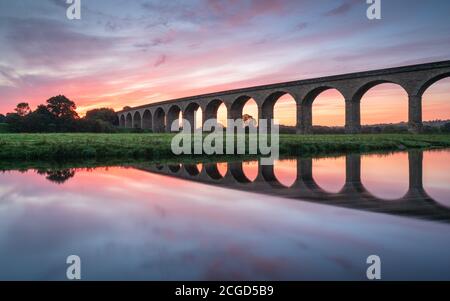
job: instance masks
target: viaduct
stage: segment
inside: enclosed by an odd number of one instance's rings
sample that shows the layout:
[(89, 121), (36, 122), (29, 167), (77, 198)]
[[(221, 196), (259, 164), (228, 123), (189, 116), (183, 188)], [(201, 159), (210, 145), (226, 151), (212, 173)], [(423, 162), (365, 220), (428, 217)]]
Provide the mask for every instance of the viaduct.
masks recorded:
[(150, 129), (155, 132), (170, 132), (171, 123), (178, 118), (181, 111), (183, 118), (194, 124), (195, 112), (201, 107), (203, 121), (210, 119), (217, 119), (217, 112), (220, 105), (225, 104), (228, 114), (228, 119), (236, 120), (242, 118), (243, 107), (249, 99), (253, 98), (258, 105), (258, 118), (272, 120), (274, 115), (274, 105), (279, 98), (286, 94), (291, 95), (296, 103), (297, 120), (296, 129), (299, 134), (312, 134), (312, 104), (317, 96), (328, 89), (337, 89), (345, 99), (345, 130), (349, 135), (361, 132), (361, 120), (360, 105), (363, 95), (372, 88), (382, 83), (393, 83), (402, 87), (408, 95), (408, 124), (410, 132), (419, 133), (422, 129), (422, 97), (425, 91), (434, 83), (450, 75), (450, 61), (438, 62), (339, 75), (274, 84), (220, 92), (189, 97), (149, 104), (124, 110), (118, 112), (120, 127)]

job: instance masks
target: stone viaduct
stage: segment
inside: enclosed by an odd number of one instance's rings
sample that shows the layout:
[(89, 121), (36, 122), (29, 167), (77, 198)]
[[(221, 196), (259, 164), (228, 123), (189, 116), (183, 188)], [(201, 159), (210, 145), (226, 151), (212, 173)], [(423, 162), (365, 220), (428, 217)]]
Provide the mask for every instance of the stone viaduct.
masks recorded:
[(295, 81), (254, 87), (220, 92), (189, 97), (149, 104), (124, 110), (118, 112), (120, 127), (150, 129), (156, 132), (170, 132), (170, 127), (173, 121), (179, 118), (180, 111), (184, 119), (194, 124), (195, 112), (201, 107), (203, 121), (217, 118), (217, 111), (222, 102), (227, 107), (228, 119), (241, 119), (243, 107), (249, 99), (253, 98), (258, 105), (258, 115), (260, 119), (273, 119), (275, 102), (282, 96), (288, 94), (292, 96), (296, 103), (297, 109), (297, 133), (302, 134), (312, 133), (312, 104), (317, 96), (328, 89), (337, 89), (345, 99), (345, 129), (348, 134), (359, 133), (361, 129), (361, 120), (360, 105), (363, 95), (372, 88), (382, 83), (392, 83), (401, 86), (406, 92), (408, 96), (408, 122), (410, 131), (416, 133), (422, 131), (422, 97), (424, 93), (431, 85), (440, 80), (450, 76), (450, 61), (437, 62), (378, 70)]
[(409, 164), (409, 189), (402, 198), (395, 200), (383, 200), (370, 193), (365, 187), (361, 179), (361, 154), (346, 154), (345, 183), (340, 191), (336, 193), (328, 192), (321, 188), (313, 178), (312, 158), (297, 158), (297, 175), (293, 186), (287, 187), (280, 183), (276, 177), (273, 165), (258, 165), (258, 174), (255, 180), (248, 179), (243, 170), (243, 162), (227, 162), (227, 172), (223, 175), (219, 172), (217, 163), (204, 163), (200, 169), (196, 164), (140, 164), (133, 167), (144, 171), (178, 178), (231, 189), (293, 199), (374, 212), (378, 212), (390, 214), (444, 222), (450, 223), (450, 208), (440, 204), (428, 195), (423, 186), (423, 152), (418, 150), (408, 152)]

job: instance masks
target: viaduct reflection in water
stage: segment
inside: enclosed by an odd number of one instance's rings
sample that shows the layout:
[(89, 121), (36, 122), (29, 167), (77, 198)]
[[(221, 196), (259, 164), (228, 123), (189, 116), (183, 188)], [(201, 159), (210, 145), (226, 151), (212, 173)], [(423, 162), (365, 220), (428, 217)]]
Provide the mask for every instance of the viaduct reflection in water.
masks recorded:
[(223, 172), (218, 166), (224, 163), (204, 163), (201, 167), (196, 164), (159, 164), (147, 166), (143, 164), (134, 167), (140, 170), (223, 187), (239, 190), (313, 202), (362, 210), (441, 221), (450, 222), (450, 208), (443, 206), (426, 193), (423, 183), (423, 152), (415, 150), (408, 152), (409, 170), (408, 190), (405, 195), (397, 199), (387, 201), (376, 196), (367, 190), (361, 179), (361, 154), (348, 154), (345, 158), (345, 183), (340, 191), (335, 193), (329, 192), (320, 187), (313, 177), (313, 158), (298, 158), (296, 179), (292, 186), (288, 187), (284, 185), (277, 179), (273, 165), (260, 165), (258, 160), (257, 177), (252, 181), (244, 172), (243, 162), (231, 162), (227, 164), (227, 171)]

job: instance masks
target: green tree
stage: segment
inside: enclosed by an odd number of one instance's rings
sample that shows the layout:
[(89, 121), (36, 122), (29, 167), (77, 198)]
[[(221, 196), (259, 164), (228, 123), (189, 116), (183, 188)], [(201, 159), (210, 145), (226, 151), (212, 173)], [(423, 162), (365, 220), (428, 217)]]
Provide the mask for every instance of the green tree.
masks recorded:
[(67, 98), (63, 95), (58, 95), (47, 100), (47, 107), (48, 111), (56, 117), (59, 118), (63, 119), (68, 120), (78, 119), (79, 117), (77, 112), (76, 111), (76, 104), (72, 101)]
[(5, 121), (6, 117), (2, 114), (0, 114), (0, 123), (5, 123)]
[(7, 113), (5, 120), (5, 124), (6, 122), (8, 124), (8, 128), (13, 132), (20, 132), (24, 131), (24, 123), (23, 120), (25, 119), (18, 114), (16, 113)]
[(23, 102), (18, 104), (14, 110), (19, 116), (23, 117), (31, 113), (31, 110), (29, 104), (25, 102)]
[(95, 109), (88, 111), (87, 112), (85, 117), (87, 120), (98, 121), (103, 121), (112, 125), (118, 125), (118, 119), (114, 109), (108, 108), (97, 108), (99, 109)]
[(445, 123), (445, 124), (441, 126), (441, 131), (445, 133), (450, 133), (450, 122), (449, 122)]
[(29, 114), (24, 118), (24, 126), (28, 132), (52, 132), (56, 130), (56, 125), (57, 121), (55, 116), (51, 113), (45, 105), (39, 105), (36, 110)]

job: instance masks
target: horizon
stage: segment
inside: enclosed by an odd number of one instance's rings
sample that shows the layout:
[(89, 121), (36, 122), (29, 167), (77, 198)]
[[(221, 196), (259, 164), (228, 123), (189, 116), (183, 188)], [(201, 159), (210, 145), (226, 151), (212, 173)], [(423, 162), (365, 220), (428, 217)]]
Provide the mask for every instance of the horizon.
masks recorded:
[[(50, 0), (40, 1), (21, 0), (10, 3), (0, 3), (0, 40), (0, 112), (8, 113), (20, 102), (28, 102), (33, 109), (54, 95), (62, 94), (77, 103), (77, 111), (82, 117), (89, 109), (109, 107), (119, 111), (125, 106), (132, 107), (179, 98), (267, 84), (439, 61), (449, 60), (450, 39), (441, 32), (450, 32), (450, 26), (446, 20), (450, 7), (449, 1), (433, 0), (440, 9), (426, 3), (411, 3), (405, 0), (383, 2), (383, 19), (376, 21), (369, 21), (364, 14), (367, 6), (364, 0), (323, 1), (245, 1), (237, 3), (214, 0), (174, 1), (170, 2), (142, 0), (129, 3), (123, 8), (124, 0), (81, 2), (82, 20), (67, 20), (65, 13), (67, 6), (63, 0)], [(361, 106), (363, 124), (395, 123), (407, 120), (407, 97), (401, 87), (391, 84), (383, 84), (372, 89), (364, 96)], [(344, 122), (344, 105), (342, 96), (336, 90), (328, 90), (319, 96), (313, 106), (314, 125), (341, 126)], [(444, 79), (431, 87), (424, 96), (423, 120), (449, 119), (450, 105), (448, 98), (450, 90), (450, 79)], [(283, 125), (293, 125), (295, 118), (292, 99), (288, 96), (277, 103), (276, 112)], [(243, 113), (257, 116), (256, 106), (247, 103)], [(412, 14), (426, 21), (419, 23), (408, 17)], [(219, 119), (226, 119), (223, 109), (219, 114)]]

